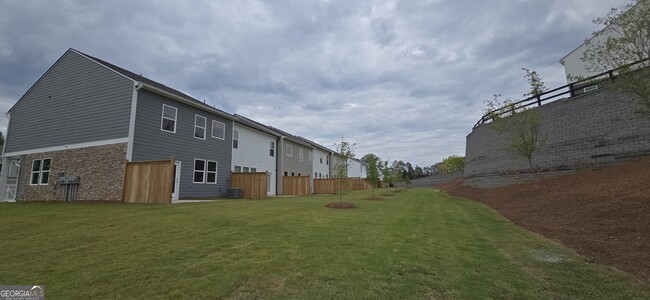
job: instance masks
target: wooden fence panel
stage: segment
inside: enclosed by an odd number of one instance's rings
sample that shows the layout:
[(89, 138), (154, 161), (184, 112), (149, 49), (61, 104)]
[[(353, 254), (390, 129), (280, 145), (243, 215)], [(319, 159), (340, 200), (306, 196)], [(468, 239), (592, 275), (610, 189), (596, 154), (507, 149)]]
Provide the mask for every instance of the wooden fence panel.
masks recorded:
[[(341, 183), (339, 179), (334, 178), (332, 179), (314, 179), (314, 194), (334, 194), (341, 190)], [(345, 178), (342, 186), (343, 190), (363, 190), (371, 188), (370, 184), (364, 179), (358, 178)]]
[(252, 199), (263, 199), (267, 198), (268, 182), (268, 177), (266, 172), (259, 172), (255, 173), (231, 173), (231, 188), (236, 188), (241, 189), (243, 198)]
[(337, 188), (338, 184), (338, 180), (336, 179), (314, 179), (314, 194), (335, 194), (338, 190)]
[(310, 181), (310, 176), (292, 176), (288, 177), (283, 175), (282, 180), (282, 195), (294, 195), (305, 196), (311, 194)]
[(125, 170), (122, 200), (128, 203), (171, 203), (172, 190), (173, 186), (174, 168), (174, 158), (170, 160), (134, 162), (127, 162)]

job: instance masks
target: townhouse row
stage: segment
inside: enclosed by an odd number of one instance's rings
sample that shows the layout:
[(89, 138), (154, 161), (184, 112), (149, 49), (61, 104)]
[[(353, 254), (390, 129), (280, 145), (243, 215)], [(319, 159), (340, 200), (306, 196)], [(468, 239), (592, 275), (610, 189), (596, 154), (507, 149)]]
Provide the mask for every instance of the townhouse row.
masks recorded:
[[(338, 157), (334, 151), (309, 140), (257, 122), (244, 116), (230, 114), (155, 81), (74, 49), (68, 49), (16, 103), (7, 114), (9, 120), (2, 158), (3, 167), (0, 173), (0, 199), (5, 200), (60, 200), (63, 186), (56, 183), (62, 178), (73, 178), (78, 181), (77, 200), (121, 200), (126, 161), (153, 161), (175, 158), (173, 199), (224, 197), (229, 186), (231, 172), (266, 172), (268, 177), (268, 195), (278, 195), (282, 189), (282, 176), (309, 176), (311, 180), (332, 177)], [(353, 159), (348, 162), (348, 177), (366, 177), (366, 164), (359, 160)]]

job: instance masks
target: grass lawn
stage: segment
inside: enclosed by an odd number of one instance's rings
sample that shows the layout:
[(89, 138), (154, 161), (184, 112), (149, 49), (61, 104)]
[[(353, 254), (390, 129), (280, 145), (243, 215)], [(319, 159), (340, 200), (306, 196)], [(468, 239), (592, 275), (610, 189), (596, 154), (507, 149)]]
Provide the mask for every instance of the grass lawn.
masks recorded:
[(278, 198), (262, 201), (240, 200), (172, 205), (102, 204), (0, 204), (0, 284), (44, 284), (46, 298), (315, 298), (373, 299), (436, 298), (481, 299), (485, 298), (650, 299), (650, 285), (633, 280), (627, 275), (607, 267), (593, 264), (564, 247), (521, 229), (483, 205), (472, 201), (453, 198), (432, 189), (412, 189), (402, 193), (379, 192), (392, 194), (383, 201), (364, 200), (371, 191), (350, 192), (344, 200), (358, 205), (357, 209), (342, 210), (323, 207), (327, 202), (338, 201), (338, 196), (314, 196), (306, 198)]

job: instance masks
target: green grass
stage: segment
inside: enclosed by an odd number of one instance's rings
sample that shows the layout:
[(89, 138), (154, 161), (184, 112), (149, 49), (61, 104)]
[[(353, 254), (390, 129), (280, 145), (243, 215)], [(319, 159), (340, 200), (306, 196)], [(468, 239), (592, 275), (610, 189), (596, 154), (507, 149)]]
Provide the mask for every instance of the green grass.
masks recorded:
[(403, 299), (407, 298), (512, 299), (548, 298), (571, 299), (650, 299), (650, 286), (613, 269), (591, 263), (564, 247), (519, 228), (485, 206), (472, 201), (454, 198), (431, 189), (412, 189), (378, 201), (363, 200), (371, 191), (351, 192), (344, 199), (357, 205), (359, 209), (341, 210), (324, 208), (324, 204), (338, 200), (338, 196), (314, 196), (306, 198), (277, 198), (264, 201), (235, 200), (175, 205), (85, 204), (0, 204), (0, 284), (43, 284), (48, 298), (292, 298)]

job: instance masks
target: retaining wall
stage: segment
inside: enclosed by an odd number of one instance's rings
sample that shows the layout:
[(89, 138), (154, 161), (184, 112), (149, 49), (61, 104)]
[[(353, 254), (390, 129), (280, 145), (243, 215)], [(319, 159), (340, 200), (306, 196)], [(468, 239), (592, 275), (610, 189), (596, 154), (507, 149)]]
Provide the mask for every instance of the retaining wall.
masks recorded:
[(635, 157), (650, 155), (650, 117), (645, 117), (637, 113), (640, 107), (634, 96), (612, 89), (602, 88), (596, 91), (569, 98), (559, 100), (534, 108), (544, 117), (540, 128), (546, 138), (546, 143), (533, 157), (534, 173), (530, 170), (527, 159), (506, 149), (504, 138), (489, 123), (477, 127), (467, 136), (465, 166), (465, 185), (487, 188), (531, 181), (546, 177), (553, 177), (572, 172), (578, 169), (609, 165)]

